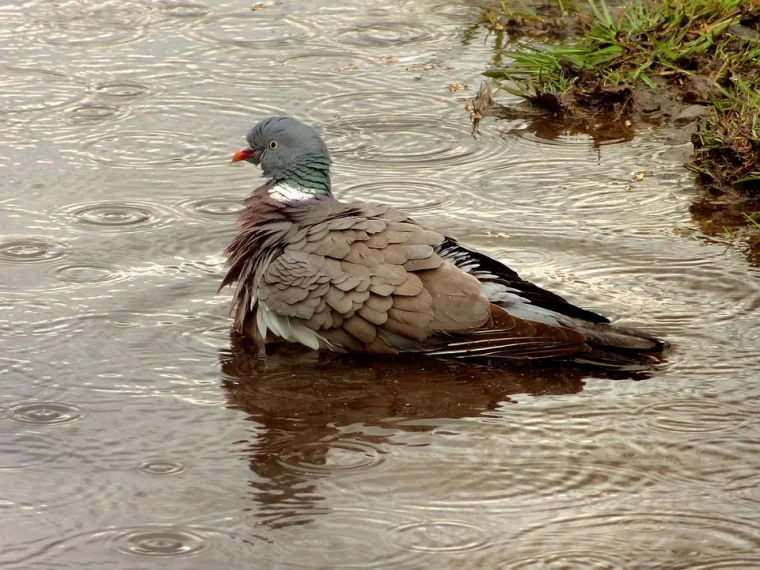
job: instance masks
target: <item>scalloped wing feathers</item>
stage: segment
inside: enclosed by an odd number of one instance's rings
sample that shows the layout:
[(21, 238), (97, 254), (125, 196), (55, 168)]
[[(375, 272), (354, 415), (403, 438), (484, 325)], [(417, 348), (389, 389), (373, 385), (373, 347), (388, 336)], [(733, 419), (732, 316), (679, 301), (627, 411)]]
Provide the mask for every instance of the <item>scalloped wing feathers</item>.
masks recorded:
[(484, 296), (482, 283), (474, 276), (441, 257), (440, 247), (448, 238), (415, 223), (399, 212), (380, 204), (341, 204), (331, 199), (299, 206), (271, 204), (264, 187), (248, 205), (248, 217), (243, 216), (243, 229), (229, 249), (231, 269), (224, 283), (238, 280), (233, 307), (236, 329), (260, 343), (281, 339), (311, 347), (354, 352), (393, 353), (410, 350), (444, 356), (495, 356), (526, 359), (549, 358), (589, 352), (583, 335), (563, 328), (525, 321), (508, 315)]

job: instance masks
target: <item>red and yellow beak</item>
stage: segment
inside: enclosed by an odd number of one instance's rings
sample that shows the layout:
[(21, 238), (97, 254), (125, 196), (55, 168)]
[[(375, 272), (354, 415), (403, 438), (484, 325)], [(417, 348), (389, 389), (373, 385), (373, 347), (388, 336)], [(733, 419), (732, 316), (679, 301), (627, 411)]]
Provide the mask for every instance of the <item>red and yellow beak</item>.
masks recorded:
[(255, 149), (248, 147), (238, 151), (233, 155), (232, 162), (247, 161), (251, 161), (255, 164), (258, 165), (259, 162), (257, 153), (256, 153)]

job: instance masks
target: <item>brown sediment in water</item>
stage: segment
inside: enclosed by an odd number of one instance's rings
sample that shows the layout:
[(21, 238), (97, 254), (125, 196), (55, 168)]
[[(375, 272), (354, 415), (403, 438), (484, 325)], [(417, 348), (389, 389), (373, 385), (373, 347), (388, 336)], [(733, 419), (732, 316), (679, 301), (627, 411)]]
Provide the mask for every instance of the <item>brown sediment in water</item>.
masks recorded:
[(535, 12), (514, 12), (510, 14), (506, 14), (495, 9), (485, 9), (480, 23), (485, 27), (495, 32), (506, 32), (512, 38), (527, 36), (532, 38), (561, 39), (569, 39), (577, 36), (589, 28), (589, 18), (581, 12), (569, 12), (561, 10), (558, 5), (542, 4), (535, 8)]
[(469, 105), (475, 127), (483, 116), (509, 120), (520, 119), (530, 120), (530, 131), (544, 133), (543, 138), (554, 139), (559, 133), (585, 134), (591, 137), (596, 145), (612, 140), (623, 141), (631, 140), (635, 134), (635, 122), (675, 125), (674, 137), (688, 142), (697, 129), (697, 119), (705, 114), (706, 108), (701, 105), (684, 103), (673, 88), (666, 86), (651, 88), (644, 86), (631, 87), (627, 85), (612, 87), (606, 85), (584, 73), (584, 78), (570, 91), (563, 93), (541, 93), (535, 96), (525, 96), (525, 104), (514, 106), (500, 104), (493, 99), (491, 90), (486, 84)]

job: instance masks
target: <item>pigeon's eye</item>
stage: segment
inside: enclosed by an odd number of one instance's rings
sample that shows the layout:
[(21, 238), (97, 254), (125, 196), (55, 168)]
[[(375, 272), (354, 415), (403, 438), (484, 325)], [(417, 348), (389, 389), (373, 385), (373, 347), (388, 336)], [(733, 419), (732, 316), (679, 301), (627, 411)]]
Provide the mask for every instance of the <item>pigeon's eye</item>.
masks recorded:
[(268, 144), (269, 148), (273, 150), (276, 150), (279, 146), (279, 145), (278, 141), (274, 140), (270, 140)]

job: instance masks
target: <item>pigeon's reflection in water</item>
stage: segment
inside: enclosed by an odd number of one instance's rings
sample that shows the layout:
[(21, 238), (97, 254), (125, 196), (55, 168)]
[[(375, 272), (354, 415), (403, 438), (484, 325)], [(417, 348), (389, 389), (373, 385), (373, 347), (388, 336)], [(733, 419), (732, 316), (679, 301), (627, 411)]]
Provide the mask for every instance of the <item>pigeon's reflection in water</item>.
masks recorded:
[(261, 521), (274, 527), (305, 523), (323, 512), (329, 512), (317, 487), (321, 479), (343, 473), (348, 469), (372, 468), (393, 445), (406, 445), (395, 440), (401, 432), (430, 432), (453, 420), (477, 416), (507, 405), (512, 394), (559, 395), (581, 392), (589, 372), (568, 368), (515, 369), (418, 357), (370, 358), (306, 351), (294, 345), (268, 346), (269, 354), (257, 356), (250, 342), (233, 332), (230, 350), (220, 350), (221, 369), (229, 407), (243, 411), (256, 426), (252, 438), (237, 443), (236, 450), (247, 454), (254, 477), (251, 482)]

